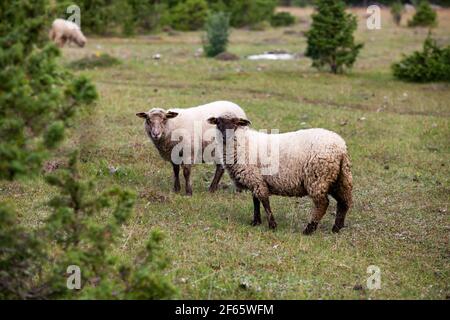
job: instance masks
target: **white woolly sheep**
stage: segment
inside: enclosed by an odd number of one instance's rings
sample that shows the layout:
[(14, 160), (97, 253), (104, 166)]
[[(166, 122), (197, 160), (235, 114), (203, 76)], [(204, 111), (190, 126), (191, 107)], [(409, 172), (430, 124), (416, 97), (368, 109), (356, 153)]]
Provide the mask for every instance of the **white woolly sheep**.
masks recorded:
[(65, 20), (61, 19), (56, 19), (52, 24), (51, 31), (50, 29), (49, 36), (52, 41), (54, 41), (61, 49), (65, 44), (67, 42), (72, 42), (76, 43), (80, 47), (84, 47), (87, 41), (85, 37), (81, 31), (78, 25), (70, 21)]
[[(216, 164), (216, 169), (214, 177), (209, 189), (210, 192), (216, 192), (218, 184), (225, 170), (219, 161), (215, 161), (215, 159), (204, 159), (203, 154), (211, 145), (214, 139), (215, 128), (207, 122), (208, 118), (220, 115), (225, 112), (232, 112), (242, 118), (246, 118), (245, 112), (237, 105), (231, 102), (225, 101), (218, 101), (195, 107), (184, 109), (174, 109), (166, 110), (158, 108), (154, 108), (147, 112), (140, 112), (135, 115), (145, 119), (144, 125), (145, 131), (157, 149), (164, 160), (171, 162), (173, 167), (174, 179), (174, 192), (180, 192), (179, 170), (181, 165), (183, 169), (183, 173), (185, 180), (185, 189), (187, 195), (192, 195), (192, 185), (190, 179), (192, 165), (198, 163), (211, 162)], [(183, 159), (178, 158), (179, 154)], [(197, 157), (201, 155), (201, 160)]]
[[(337, 233), (343, 227), (346, 214), (352, 203), (352, 175), (350, 169), (350, 162), (345, 142), (338, 134), (324, 129), (310, 129), (280, 134), (268, 134), (248, 129), (250, 122), (228, 112), (219, 117), (212, 117), (207, 121), (211, 124), (216, 125), (218, 137), (223, 139), (223, 163), (236, 185), (244, 189), (248, 189), (253, 193), (254, 215), (252, 225), (257, 225), (261, 223), (260, 210), (261, 201), (268, 217), (269, 228), (273, 229), (277, 226), (270, 207), (269, 196), (274, 195), (302, 197), (308, 195), (313, 201), (314, 205), (310, 220), (302, 234), (310, 234), (315, 231), (319, 222), (326, 212), (329, 203), (328, 193), (337, 200), (337, 209), (335, 223), (331, 231)], [(271, 155), (277, 154), (279, 162), (275, 172), (267, 174), (263, 169), (267, 169), (271, 164), (266, 161), (261, 153), (266, 148)], [(257, 160), (251, 162), (252, 157)]]

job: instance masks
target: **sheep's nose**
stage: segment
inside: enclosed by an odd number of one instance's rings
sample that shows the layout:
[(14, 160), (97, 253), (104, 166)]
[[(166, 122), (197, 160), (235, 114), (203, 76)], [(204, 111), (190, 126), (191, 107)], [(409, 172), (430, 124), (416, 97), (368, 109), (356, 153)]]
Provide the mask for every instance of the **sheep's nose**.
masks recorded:
[(159, 139), (161, 136), (162, 135), (161, 132), (156, 131), (152, 131), (151, 134), (152, 138), (157, 139)]

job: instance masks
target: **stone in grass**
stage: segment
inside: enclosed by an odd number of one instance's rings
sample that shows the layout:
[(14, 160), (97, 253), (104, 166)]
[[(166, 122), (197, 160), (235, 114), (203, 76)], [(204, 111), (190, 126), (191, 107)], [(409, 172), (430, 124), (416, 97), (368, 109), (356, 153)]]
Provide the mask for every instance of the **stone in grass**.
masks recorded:
[(239, 60), (239, 56), (236, 55), (232, 53), (227, 52), (223, 52), (214, 57), (216, 58), (215, 59), (223, 61), (234, 61)]

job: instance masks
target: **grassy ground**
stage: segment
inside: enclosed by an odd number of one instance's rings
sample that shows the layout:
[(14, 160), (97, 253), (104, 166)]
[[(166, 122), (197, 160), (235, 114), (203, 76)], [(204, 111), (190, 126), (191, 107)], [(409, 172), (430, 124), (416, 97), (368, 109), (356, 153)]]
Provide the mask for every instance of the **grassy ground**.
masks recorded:
[[(167, 272), (180, 289), (180, 297), (193, 299), (220, 298), (326, 299), (335, 298), (448, 299), (450, 295), (449, 281), (450, 127), (450, 85), (438, 83), (420, 85), (400, 82), (391, 77), (390, 65), (402, 55), (420, 48), (428, 30), (393, 26), (388, 11), (382, 11), (382, 30), (366, 30), (363, 10), (359, 10), (360, 26), (355, 38), (366, 44), (352, 72), (346, 75), (332, 75), (311, 69), (309, 59), (302, 57), (293, 61), (246, 61), (223, 62), (194, 56), (201, 46), (199, 33), (162, 34), (129, 38), (91, 38), (86, 49), (67, 48), (63, 50), (64, 62), (69, 62), (97, 52), (107, 53), (122, 60), (122, 64), (108, 68), (81, 71), (93, 79), (101, 96), (94, 114), (79, 119), (60, 153), (75, 147), (81, 149), (82, 169), (85, 177), (97, 177), (100, 188), (116, 184), (135, 190), (139, 196), (134, 217), (124, 230), (123, 241), (116, 249), (122, 256), (132, 258), (153, 228), (162, 229), (166, 235), (165, 245), (172, 262)], [(214, 170), (213, 166), (196, 166), (193, 172), (194, 196), (190, 198), (171, 192), (171, 166), (160, 158), (144, 134), (142, 123), (134, 114), (152, 107), (189, 107), (220, 99), (236, 102), (245, 109), (255, 128), (278, 128), (281, 132), (312, 127), (322, 127), (339, 132), (347, 142), (353, 163), (354, 185), (354, 206), (348, 216), (347, 226), (339, 235), (331, 234), (335, 204), (332, 200), (328, 213), (313, 236), (302, 236), (300, 232), (308, 219), (311, 206), (309, 199), (272, 197), (272, 206), (279, 228), (273, 233), (266, 225), (251, 228), (252, 202), (250, 193), (235, 194), (227, 176), (222, 182), (223, 189), (212, 196), (206, 192)], [(290, 28), (261, 31), (233, 30), (230, 51), (242, 57), (278, 48), (301, 53), (305, 51), (305, 39), (301, 33), (309, 28), (308, 10), (295, 11), (301, 18), (300, 23)], [(0, 200), (7, 199), (15, 202), (25, 224), (35, 227), (46, 215), (45, 201), (55, 192), (38, 177), (32, 180), (1, 184)], [(440, 10), (440, 24), (433, 34), (443, 44), (450, 44), (450, 11)], [(368, 265), (377, 265), (381, 270), (381, 290), (369, 290), (366, 286)], [(120, 167), (115, 176), (109, 173), (108, 166)], [(156, 52), (161, 54), (161, 60), (151, 59)]]

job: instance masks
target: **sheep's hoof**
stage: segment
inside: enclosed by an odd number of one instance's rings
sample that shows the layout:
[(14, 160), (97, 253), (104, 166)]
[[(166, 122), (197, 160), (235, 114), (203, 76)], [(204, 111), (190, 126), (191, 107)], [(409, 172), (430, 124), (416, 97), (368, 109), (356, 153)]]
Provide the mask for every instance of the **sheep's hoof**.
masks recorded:
[(277, 226), (277, 224), (275, 220), (271, 221), (269, 223), (269, 228), (273, 230), (275, 230)]
[(262, 223), (261, 220), (253, 220), (251, 223), (252, 226), (256, 226), (261, 224)]
[(311, 235), (317, 228), (318, 223), (316, 222), (312, 222), (308, 223), (308, 224), (303, 231), (303, 235)]
[(210, 186), (208, 190), (210, 193), (215, 193), (217, 191), (218, 187), (216, 186)]
[(182, 190), (181, 189), (180, 187), (177, 187), (173, 188), (173, 190), (174, 193), (178, 193)]
[(342, 228), (342, 226), (333, 225), (332, 230), (333, 233), (339, 233)]

